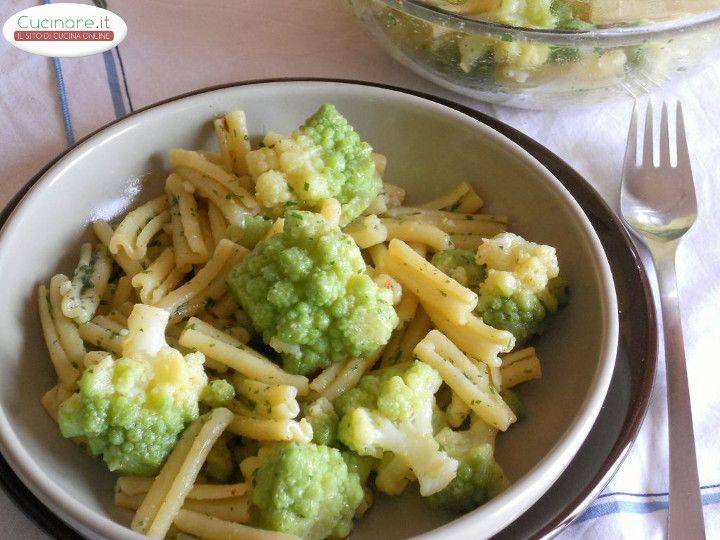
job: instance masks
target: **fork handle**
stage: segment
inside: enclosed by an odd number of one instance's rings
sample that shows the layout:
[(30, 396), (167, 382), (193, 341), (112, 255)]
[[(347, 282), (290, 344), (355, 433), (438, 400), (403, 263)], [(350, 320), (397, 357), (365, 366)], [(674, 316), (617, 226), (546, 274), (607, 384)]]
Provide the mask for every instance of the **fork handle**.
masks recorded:
[(694, 433), (683, 336), (680, 316), (675, 262), (676, 242), (670, 242), (653, 251), (661, 301), (664, 336), (668, 415), (669, 449), (669, 488), (668, 539), (673, 540), (692, 540), (705, 538), (705, 532), (697, 465)]

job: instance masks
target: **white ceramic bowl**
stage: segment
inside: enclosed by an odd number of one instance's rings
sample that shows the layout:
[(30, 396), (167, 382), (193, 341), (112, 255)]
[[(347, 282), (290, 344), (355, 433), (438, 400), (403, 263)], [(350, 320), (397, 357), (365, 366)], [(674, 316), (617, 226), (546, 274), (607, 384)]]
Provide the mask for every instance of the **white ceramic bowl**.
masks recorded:
[(122, 539), (140, 537), (126, 528), (131, 515), (112, 504), (114, 478), (103, 465), (81, 454), (72, 442), (63, 439), (40, 405), (40, 396), (56, 382), (42, 338), (36, 306), (36, 286), (56, 272), (71, 272), (82, 239), (90, 237), (88, 224), (95, 218), (114, 218), (134, 203), (161, 191), (161, 172), (167, 168), (166, 150), (173, 147), (213, 147), (210, 118), (237, 107), (246, 110), (251, 133), (257, 137), (267, 129), (289, 133), (323, 102), (334, 103), (373, 147), (388, 156), (387, 178), (407, 189), (409, 202), (426, 200), (462, 180), (469, 180), (485, 199), (489, 211), (509, 214), (513, 230), (533, 240), (557, 246), (560, 263), (572, 289), (572, 299), (536, 345), (543, 363), (543, 379), (524, 385), (521, 392), (532, 415), (498, 438), (497, 456), (513, 483), (509, 489), (482, 507), (458, 519), (431, 511), (411, 493), (396, 499), (380, 498), (366, 517), (359, 522), (352, 538), (399, 538), (422, 534), (436, 538), (479, 538), (496, 533), (530, 507), (562, 473), (589, 432), (603, 402), (613, 370), (618, 333), (617, 311), (613, 282), (603, 249), (589, 222), (571, 195), (543, 166), (514, 143), (478, 121), (445, 106), (407, 94), (374, 87), (326, 82), (274, 82), (217, 89), (166, 102), (125, 119), (88, 138), (48, 170), (19, 204), (0, 233), (0, 273), (3, 277), (4, 302), (0, 315), (0, 355), (3, 375), (0, 379), (0, 451), (33, 493), (52, 510), (87, 537)]

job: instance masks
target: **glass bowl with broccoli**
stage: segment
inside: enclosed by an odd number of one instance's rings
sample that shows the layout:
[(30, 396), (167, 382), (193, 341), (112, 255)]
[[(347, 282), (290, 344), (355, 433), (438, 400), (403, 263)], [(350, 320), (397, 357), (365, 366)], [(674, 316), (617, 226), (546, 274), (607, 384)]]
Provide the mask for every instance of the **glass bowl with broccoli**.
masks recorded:
[(713, 55), (720, 47), (720, 1), (708, 0), (679, 7), (677, 2), (653, 2), (650, 10), (646, 2), (618, 2), (607, 0), (349, 0), (350, 7), (369, 31), (394, 58), (425, 78), (458, 93), (483, 101), (530, 109), (560, 108), (576, 105), (584, 105), (645, 94), (689, 72), (696, 71), (713, 61)]

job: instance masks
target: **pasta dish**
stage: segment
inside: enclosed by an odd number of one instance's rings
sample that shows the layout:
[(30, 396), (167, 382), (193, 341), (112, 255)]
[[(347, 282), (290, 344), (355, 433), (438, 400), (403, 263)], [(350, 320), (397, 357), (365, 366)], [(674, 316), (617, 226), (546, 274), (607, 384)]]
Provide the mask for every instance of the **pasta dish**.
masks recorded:
[(393, 496), (416, 489), (430, 507), (451, 515), (470, 511), (502, 491), (509, 483), (494, 454), (495, 437), (530, 415), (515, 387), (541, 376), (541, 364), (531, 342), (568, 299), (555, 250), (507, 231), (508, 217), (482, 213), (483, 200), (468, 181), (460, 183), (441, 196), (417, 205), (405, 205), (405, 190), (386, 180), (387, 158), (371, 148), (332, 105), (324, 105), (291, 135), (268, 132), (252, 147), (243, 111), (233, 111), (213, 121), (218, 151), (171, 149), (163, 193), (112, 221), (94, 221), (95, 241), (82, 244), (73, 275), (56, 274), (38, 289), (39, 320), (58, 382), (41, 400), (63, 436), (117, 474), (115, 503), (134, 512), (130, 528), (152, 538), (322, 539), (348, 537), (355, 522), (371, 509), (375, 492)]

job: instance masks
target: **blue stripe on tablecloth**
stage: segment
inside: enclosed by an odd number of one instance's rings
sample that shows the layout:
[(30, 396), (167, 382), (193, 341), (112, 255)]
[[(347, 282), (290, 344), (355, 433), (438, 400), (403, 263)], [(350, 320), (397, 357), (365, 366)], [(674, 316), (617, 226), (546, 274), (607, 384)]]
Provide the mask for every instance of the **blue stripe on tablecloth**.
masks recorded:
[[(574, 523), (579, 523), (614, 514), (626, 513), (629, 514), (647, 514), (662, 510), (667, 510), (668, 506), (667, 496), (668, 492), (658, 493), (644, 493), (640, 494), (620, 492), (602, 494), (598, 499), (616, 496), (641, 498), (654, 497), (661, 500), (647, 501), (629, 501), (625, 500), (619, 501), (596, 502), (583, 514)], [(702, 501), (703, 507), (720, 503), (720, 492), (702, 494)], [(719, 488), (720, 484), (711, 484), (713, 485), (701, 486), (701, 490), (707, 490)]]
[(105, 69), (111, 97), (116, 118), (121, 118), (127, 113), (116, 67), (115, 60), (111, 51), (105, 51), (103, 54)]
[[(67, 144), (70, 146), (74, 144), (75, 140), (74, 132), (70, 113), (62, 68), (59, 58), (53, 56), (52, 60), (56, 78), (56, 86), (60, 104), (62, 117)], [(43, 4), (49, 4), (52, 0), (43, 0)]]
[(64, 80), (62, 69), (59, 58), (53, 57), (52, 59), (56, 77), (56, 85), (61, 108), (63, 122), (67, 143), (69, 146), (73, 145), (75, 141), (74, 132), (71, 119)]
[(134, 109), (125, 72), (124, 63), (121, 55), (119, 45), (114, 50), (116, 54), (120, 68), (121, 78), (122, 76), (123, 86), (124, 90), (130, 112), (134, 112)]

